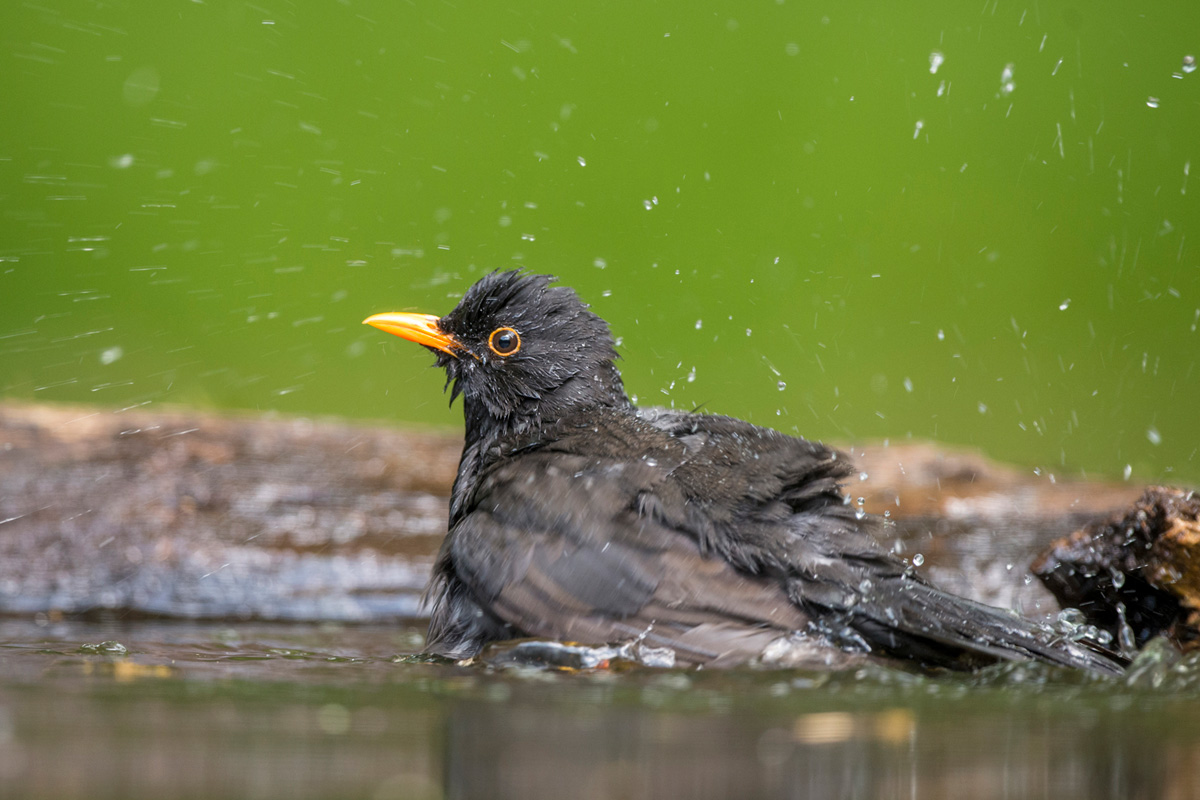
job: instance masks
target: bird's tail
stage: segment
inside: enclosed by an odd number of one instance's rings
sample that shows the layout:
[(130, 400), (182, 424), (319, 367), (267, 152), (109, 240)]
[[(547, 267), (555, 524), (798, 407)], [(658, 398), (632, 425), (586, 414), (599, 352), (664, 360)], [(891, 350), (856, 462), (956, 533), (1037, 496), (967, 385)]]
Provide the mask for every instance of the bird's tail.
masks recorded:
[(801, 516), (794, 520), (796, 535), (791, 541), (787, 587), (790, 598), (812, 615), (824, 632), (842, 641), (900, 658), (910, 658), (932, 667), (970, 669), (1000, 660), (1035, 660), (1107, 674), (1120, 674), (1127, 662), (1099, 646), (1068, 640), (1056, 631), (1008, 611), (960, 597), (938, 589), (882, 548), (861, 522), (826, 508), (820, 524), (806, 524)]
[(916, 659), (931, 666), (967, 669), (1002, 660), (1038, 660), (1058, 665), (1114, 675), (1122, 673), (1127, 661), (1095, 645), (1064, 638), (1059, 632), (1010, 612), (947, 593), (911, 574), (884, 579), (875, 597), (861, 601), (843, 617), (871, 648)]

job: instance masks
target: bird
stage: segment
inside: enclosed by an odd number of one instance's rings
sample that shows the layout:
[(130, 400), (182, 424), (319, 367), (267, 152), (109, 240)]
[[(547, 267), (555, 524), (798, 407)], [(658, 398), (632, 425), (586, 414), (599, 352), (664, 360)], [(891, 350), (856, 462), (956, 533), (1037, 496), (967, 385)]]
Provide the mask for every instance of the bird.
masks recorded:
[(847, 455), (824, 444), (719, 414), (634, 405), (623, 386), (615, 343), (607, 323), (553, 276), (511, 270), (489, 272), (466, 290), (455, 308), (443, 316), (396, 311), (371, 315), (363, 323), (426, 347), (444, 371), (451, 404), (461, 396), (465, 441), (449, 501), (449, 522), (425, 595), (431, 613), (425, 652), (467, 662), (492, 643), (527, 638), (593, 645), (632, 644), (670, 655), (670, 664), (703, 668), (752, 664), (838, 668), (874, 660), (925, 670), (971, 670), (1002, 661), (1036, 661), (1108, 674), (1121, 673), (1123, 661), (1098, 645), (1068, 640), (1050, 627), (941, 590), (879, 542), (883, 521), (851, 505), (842, 486), (855, 469)]

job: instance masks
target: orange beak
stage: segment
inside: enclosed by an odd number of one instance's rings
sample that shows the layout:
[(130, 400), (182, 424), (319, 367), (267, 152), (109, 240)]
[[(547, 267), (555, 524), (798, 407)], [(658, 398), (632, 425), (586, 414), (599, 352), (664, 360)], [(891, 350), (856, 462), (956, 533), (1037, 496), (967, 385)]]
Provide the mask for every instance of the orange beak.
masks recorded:
[(369, 317), (362, 322), (384, 331), (401, 337), (408, 340), (443, 352), (456, 357), (465, 349), (459, 341), (442, 331), (438, 326), (439, 318), (432, 315), (412, 313), (381, 313)]

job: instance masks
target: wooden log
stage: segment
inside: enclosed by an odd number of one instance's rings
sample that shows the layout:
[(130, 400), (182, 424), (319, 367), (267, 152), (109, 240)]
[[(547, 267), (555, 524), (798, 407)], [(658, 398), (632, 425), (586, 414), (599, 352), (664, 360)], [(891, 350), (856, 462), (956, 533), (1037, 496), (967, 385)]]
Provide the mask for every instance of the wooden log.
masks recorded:
[[(110, 614), (187, 618), (378, 621), (421, 616), (420, 595), (446, 525), (447, 501), (461, 446), (460, 435), (294, 418), (230, 416), (191, 410), (103, 409), (0, 402), (0, 614)], [(1133, 499), (1140, 489), (1124, 484), (1072, 481), (995, 464), (978, 455), (924, 443), (852, 448), (851, 454), (866, 477), (847, 486), (853, 502), (896, 521), (888, 533), (899, 554), (918, 561), (943, 586), (985, 601), (1035, 614), (1057, 611), (1052, 597), (1025, 573), (1030, 556), (1052, 539)]]
[(1098, 520), (1051, 544), (1036, 560), (1031, 568), (1063, 605), (1080, 609), (1089, 623), (1108, 631), (1128, 650), (1138, 648), (1157, 635), (1165, 635), (1185, 650), (1200, 646), (1200, 499), (1195, 492), (1163, 487), (1150, 487), (1129, 507), (1104, 520)]

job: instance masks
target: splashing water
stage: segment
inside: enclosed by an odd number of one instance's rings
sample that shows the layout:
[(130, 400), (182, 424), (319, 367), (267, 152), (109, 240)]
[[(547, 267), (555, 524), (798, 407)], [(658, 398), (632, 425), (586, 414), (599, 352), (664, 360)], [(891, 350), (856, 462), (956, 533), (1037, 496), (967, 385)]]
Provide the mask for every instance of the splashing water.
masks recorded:
[(1010, 96), (1015, 89), (1014, 72), (1014, 64), (1008, 62), (1002, 71), (1001, 78), (1001, 83), (1000, 94), (1005, 97)]

